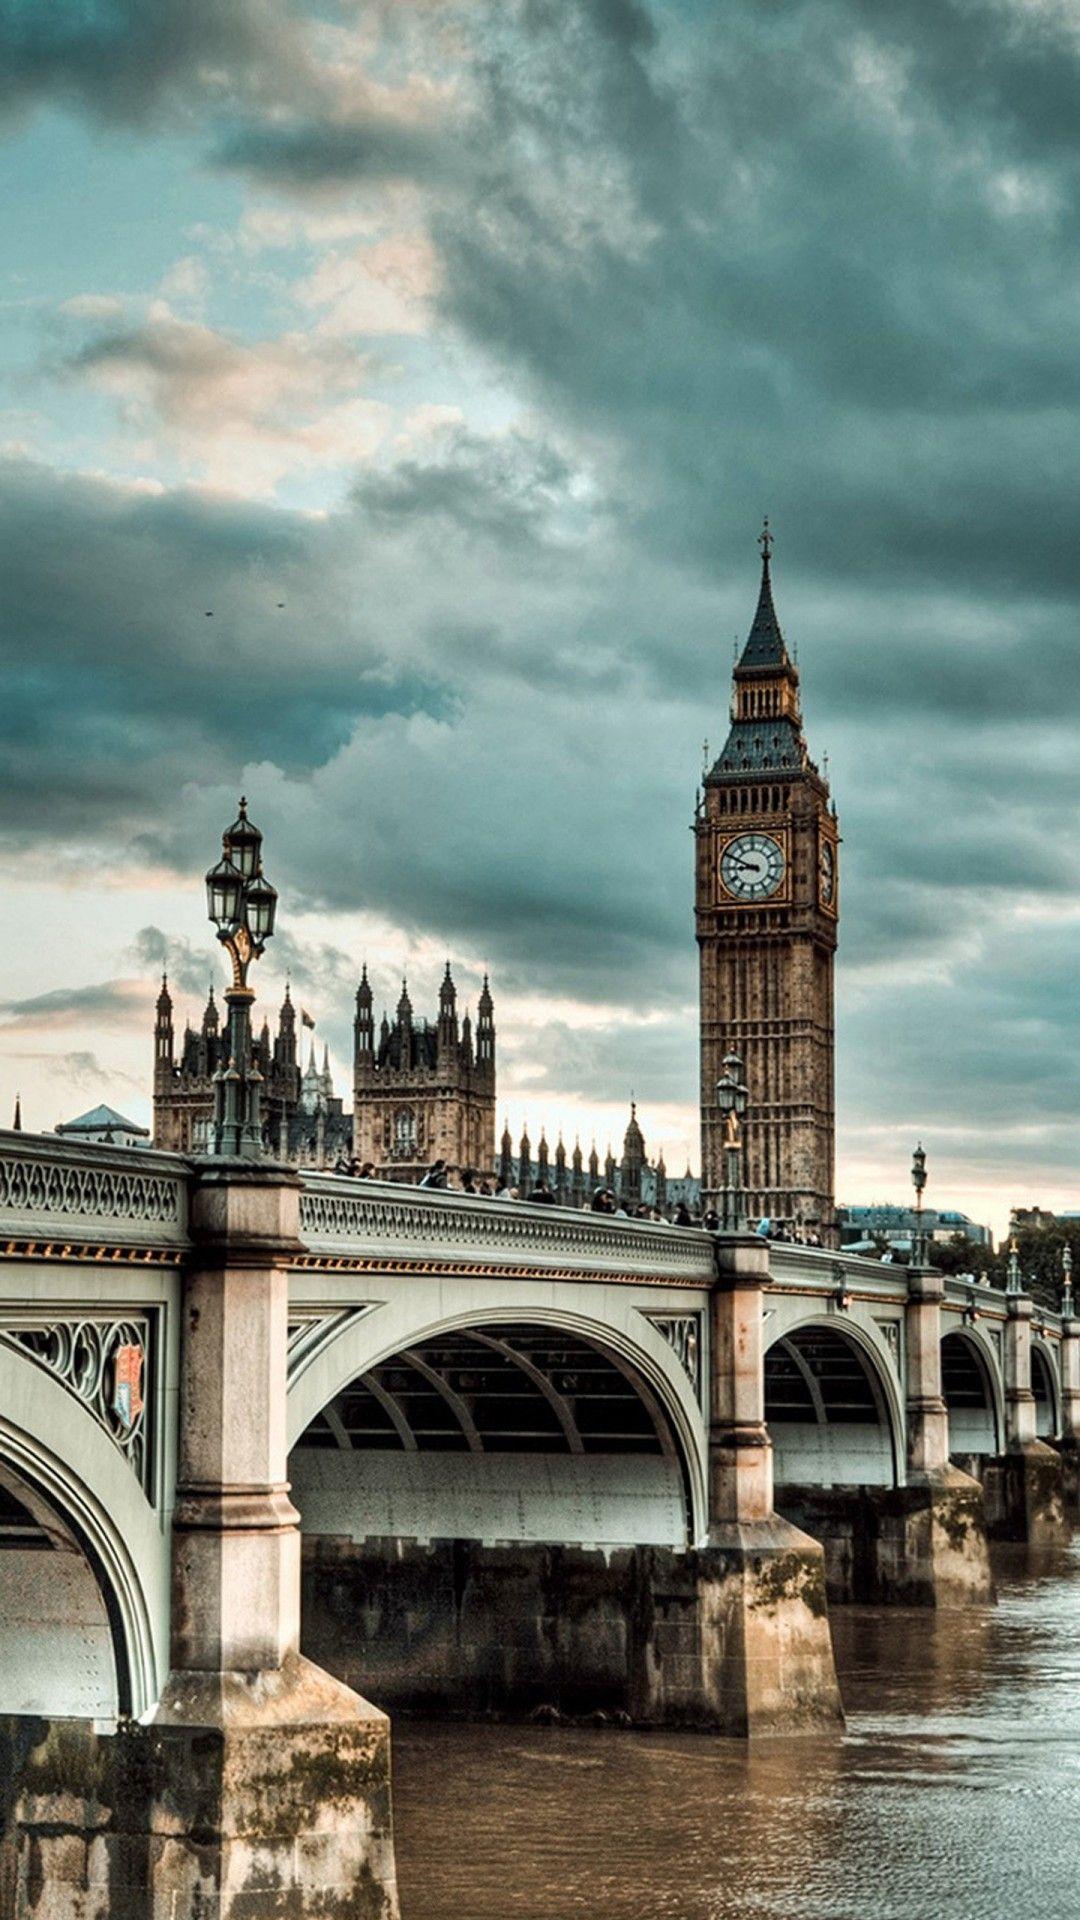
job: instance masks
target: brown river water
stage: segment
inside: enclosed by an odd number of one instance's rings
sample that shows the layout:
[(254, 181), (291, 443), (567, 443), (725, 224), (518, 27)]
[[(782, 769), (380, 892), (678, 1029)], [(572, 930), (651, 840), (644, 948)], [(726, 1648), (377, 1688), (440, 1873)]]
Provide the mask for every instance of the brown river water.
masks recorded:
[(403, 1920), (824, 1920), (1080, 1920), (1080, 1546), (1039, 1565), (1016, 1554), (998, 1564), (1000, 1606), (945, 1614), (894, 1609), (834, 1609), (834, 1638), (848, 1720), (843, 1736), (778, 1740), (753, 1747), (703, 1736), (395, 1721), (395, 1810)]

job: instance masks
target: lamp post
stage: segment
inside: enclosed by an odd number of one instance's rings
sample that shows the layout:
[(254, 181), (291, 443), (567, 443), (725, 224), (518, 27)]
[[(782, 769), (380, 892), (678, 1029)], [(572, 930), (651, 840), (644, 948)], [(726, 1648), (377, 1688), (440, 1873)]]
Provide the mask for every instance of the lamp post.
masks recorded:
[(1066, 1320), (1072, 1319), (1074, 1312), (1073, 1289), (1072, 1277), (1073, 1271), (1073, 1258), (1070, 1246), (1066, 1243), (1062, 1251), (1062, 1264), (1063, 1280), (1061, 1300), (1061, 1317)]
[(923, 1194), (927, 1183), (926, 1154), (920, 1141), (914, 1149), (911, 1173), (912, 1184), (915, 1192), (915, 1205), (916, 1225), (913, 1239), (911, 1265), (921, 1270), (926, 1264), (926, 1247), (923, 1223)]
[(1013, 1237), (1010, 1242), (1009, 1255), (1007, 1265), (1007, 1275), (1006, 1292), (1010, 1294), (1018, 1294), (1022, 1292), (1022, 1278), (1020, 1261), (1016, 1239)]
[(224, 834), (222, 857), (206, 874), (209, 917), (229, 955), (232, 967), (232, 982), (225, 995), (228, 1013), (224, 1059), (214, 1077), (215, 1103), (212, 1152), (219, 1156), (254, 1158), (262, 1154), (261, 1103), (262, 1076), (252, 1054), (250, 1008), (256, 994), (247, 984), (248, 965), (261, 955), (273, 932), (278, 893), (263, 876), (261, 855), (262, 835), (247, 817), (246, 800), (241, 797), (238, 818)]
[(725, 1055), (722, 1074), (716, 1085), (717, 1102), (724, 1124), (724, 1184), (722, 1192), (722, 1225), (725, 1230), (737, 1231), (746, 1225), (743, 1173), (742, 1123), (748, 1106), (748, 1089), (743, 1080), (744, 1067), (741, 1057), (733, 1051)]

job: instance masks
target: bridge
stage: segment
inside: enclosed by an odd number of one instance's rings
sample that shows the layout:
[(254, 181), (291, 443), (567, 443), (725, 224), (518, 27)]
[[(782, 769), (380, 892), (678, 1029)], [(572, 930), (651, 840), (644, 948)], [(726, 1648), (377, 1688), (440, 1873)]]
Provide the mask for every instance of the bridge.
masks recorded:
[(184, 1920), (196, 1914), (333, 1914), (395, 1914), (386, 1707), (458, 1712), (594, 1714), (743, 1735), (821, 1727), (840, 1718), (826, 1601), (991, 1602), (987, 1535), (1044, 1541), (1067, 1532), (1076, 1503), (1080, 1397), (1080, 1322), (984, 1284), (789, 1244), (236, 1162), (203, 1161), (3, 1133), (0, 1149), (0, 1911), (43, 1920)]

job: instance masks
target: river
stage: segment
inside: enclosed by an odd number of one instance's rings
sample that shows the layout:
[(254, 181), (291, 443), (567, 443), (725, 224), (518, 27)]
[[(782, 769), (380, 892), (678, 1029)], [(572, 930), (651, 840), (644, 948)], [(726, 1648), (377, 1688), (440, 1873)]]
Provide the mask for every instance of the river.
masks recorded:
[(894, 1609), (833, 1609), (834, 1638), (848, 1721), (842, 1737), (774, 1740), (753, 1747), (701, 1736), (395, 1721), (395, 1811), (403, 1920), (867, 1920), (1000, 1920), (1019, 1913), (1035, 1920), (1080, 1920), (1080, 1547), (1037, 1565), (1017, 1554), (999, 1562), (999, 1606), (945, 1614)]

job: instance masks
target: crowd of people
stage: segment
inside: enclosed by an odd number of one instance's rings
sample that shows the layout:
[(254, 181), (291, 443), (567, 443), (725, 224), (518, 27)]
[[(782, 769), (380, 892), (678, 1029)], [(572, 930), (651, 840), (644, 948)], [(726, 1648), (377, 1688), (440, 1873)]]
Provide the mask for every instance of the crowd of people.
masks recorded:
[[(516, 1201), (531, 1205), (559, 1205), (559, 1198), (545, 1179), (539, 1179), (526, 1191), (485, 1178), (475, 1168), (465, 1168), (452, 1185), (451, 1169), (445, 1160), (437, 1157), (418, 1182), (421, 1188), (449, 1191), (501, 1201)], [(721, 1217), (712, 1207), (696, 1215), (682, 1198), (677, 1201), (668, 1215), (652, 1202), (628, 1200), (609, 1186), (596, 1186), (588, 1203), (588, 1210), (611, 1217), (630, 1218), (681, 1227), (696, 1227), (712, 1232), (721, 1230)], [(757, 1223), (754, 1230), (762, 1238), (819, 1246), (823, 1243), (817, 1231), (764, 1220)], [(353, 1156), (340, 1156), (333, 1172), (359, 1180), (382, 1179), (371, 1160), (361, 1163)]]

